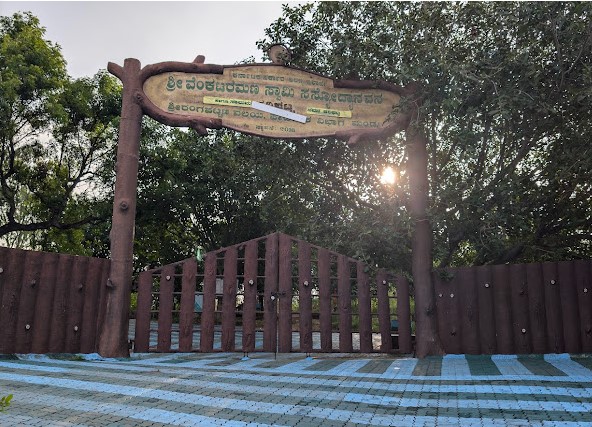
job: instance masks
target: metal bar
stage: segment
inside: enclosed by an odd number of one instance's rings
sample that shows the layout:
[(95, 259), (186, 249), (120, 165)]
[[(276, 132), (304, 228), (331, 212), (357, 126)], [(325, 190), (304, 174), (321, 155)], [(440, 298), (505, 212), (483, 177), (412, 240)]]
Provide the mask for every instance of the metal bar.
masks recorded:
[(363, 353), (369, 353), (373, 351), (372, 338), (372, 327), (371, 304), (370, 290), (368, 274), (365, 271), (366, 266), (363, 262), (359, 261), (356, 264), (356, 270), (358, 289), (359, 323), (360, 351)]
[(338, 256), (338, 294), (339, 316), (339, 348), (340, 352), (349, 352), (353, 351), (352, 332), (351, 301), (351, 275), (349, 267), (349, 260), (343, 255)]
[(228, 248), (225, 254), (224, 263), (223, 295), (222, 322), (222, 328), (221, 347), (223, 351), (235, 351), (235, 334), (236, 312), (237, 275), (237, 247), (233, 246)]
[(272, 300), (272, 296), (278, 292), (279, 241), (279, 235), (276, 233), (268, 236), (265, 245), (265, 268), (264, 291), (264, 302), (263, 306), (264, 312), (264, 341), (263, 346), (265, 352), (275, 352), (277, 348), (277, 325), (278, 321), (277, 316), (277, 300)]
[(201, 321), (200, 348), (201, 352), (211, 352), (213, 349), (214, 335), (215, 315), (216, 271), (217, 258), (216, 254), (209, 252), (205, 258), (205, 268), (203, 298), (203, 303)]
[(190, 258), (183, 263), (183, 269), (181, 295), (179, 321), (179, 351), (184, 352), (188, 352), (192, 350), (193, 338), (194, 309), (196, 284), (197, 266), (197, 262), (195, 258)]
[(256, 317), (257, 305), (257, 261), (258, 241), (251, 241), (246, 244), (245, 251), (244, 289), (244, 297), (242, 317), (243, 325), (242, 347), (244, 352), (249, 353), (255, 350)]
[(172, 318), (173, 303), (174, 281), (173, 275), (175, 271), (175, 267), (171, 265), (168, 265), (163, 268), (160, 279), (159, 298), (158, 320), (157, 349), (158, 352), (167, 352), (171, 350)]

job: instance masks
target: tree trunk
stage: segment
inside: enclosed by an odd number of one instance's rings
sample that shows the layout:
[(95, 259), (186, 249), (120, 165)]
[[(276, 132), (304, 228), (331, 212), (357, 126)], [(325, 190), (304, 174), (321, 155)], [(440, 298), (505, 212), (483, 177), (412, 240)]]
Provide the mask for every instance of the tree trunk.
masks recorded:
[(430, 355), (440, 355), (444, 353), (438, 333), (435, 293), (431, 274), (432, 268), (432, 231), (427, 214), (428, 202), (428, 169), (427, 138), (412, 123), (406, 131), (408, 154), (408, 166), (410, 193), (409, 209), (414, 223), (414, 230), (412, 240), (412, 272), (415, 291), (416, 348), (416, 355), (420, 358)]
[(129, 357), (128, 340), (128, 328), (129, 306), (133, 267), (133, 247), (135, 220), (139, 149), (142, 113), (142, 109), (135, 100), (135, 94), (140, 88), (139, 79), (140, 63), (137, 59), (127, 58), (123, 68), (114, 64), (109, 64), (109, 71), (116, 75), (123, 83), (122, 108), (119, 139), (117, 151), (116, 177), (113, 209), (112, 228), (110, 233), (111, 247), (111, 265), (106, 298), (105, 319), (102, 326), (98, 351), (102, 357)]

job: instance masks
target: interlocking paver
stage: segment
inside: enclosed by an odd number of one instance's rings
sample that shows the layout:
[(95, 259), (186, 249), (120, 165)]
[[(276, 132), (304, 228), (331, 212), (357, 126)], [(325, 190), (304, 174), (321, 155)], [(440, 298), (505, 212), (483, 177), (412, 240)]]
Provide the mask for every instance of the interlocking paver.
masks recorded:
[(139, 355), (127, 360), (81, 361), (61, 357), (57, 360), (38, 356), (29, 360), (0, 359), (0, 393), (14, 393), (14, 399), (9, 411), (0, 415), (0, 425), (51, 426), (156, 426), (191, 425), (262, 426), (270, 425), (301, 426), (348, 426), (361, 425), (408, 426), (571, 425), (592, 426), (592, 373), (588, 358), (563, 355), (530, 356), (449, 356), (424, 359), (322, 355), (311, 360), (297, 354), (278, 355), (258, 353), (245, 360), (238, 354), (191, 354)]

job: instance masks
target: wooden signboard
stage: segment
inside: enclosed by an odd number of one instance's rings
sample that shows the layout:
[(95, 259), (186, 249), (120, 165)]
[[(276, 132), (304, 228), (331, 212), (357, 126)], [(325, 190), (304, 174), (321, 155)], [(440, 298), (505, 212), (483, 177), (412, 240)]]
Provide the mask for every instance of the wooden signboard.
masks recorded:
[(224, 127), (252, 135), (277, 138), (297, 138), (334, 137), (355, 142), (361, 139), (378, 138), (391, 135), (404, 129), (409, 121), (409, 116), (401, 111), (401, 98), (408, 95), (404, 88), (386, 82), (335, 80), (299, 69), (272, 64), (263, 64), (228, 66), (209, 65), (198, 63), (169, 62), (147, 66), (141, 72), (142, 94), (138, 96), (145, 114), (169, 125), (193, 127), (203, 132), (204, 128), (217, 128)]

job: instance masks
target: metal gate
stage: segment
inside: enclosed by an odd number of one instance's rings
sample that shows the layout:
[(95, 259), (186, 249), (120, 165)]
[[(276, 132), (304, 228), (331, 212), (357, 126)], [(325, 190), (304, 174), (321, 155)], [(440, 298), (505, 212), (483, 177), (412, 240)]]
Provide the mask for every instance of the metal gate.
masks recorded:
[(383, 270), (373, 272), (362, 262), (281, 233), (270, 235), (207, 253), (202, 261), (192, 258), (143, 272), (139, 276), (134, 348), (136, 352), (240, 351), (247, 353), (259, 351), (270, 352), (395, 352), (410, 353), (412, 349), (412, 320), (410, 310), (409, 284), (403, 276), (395, 276)]

